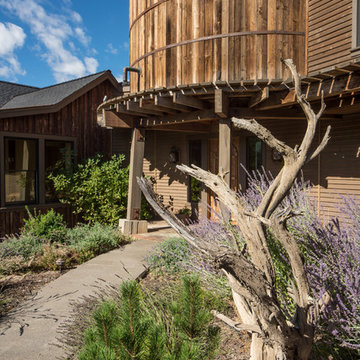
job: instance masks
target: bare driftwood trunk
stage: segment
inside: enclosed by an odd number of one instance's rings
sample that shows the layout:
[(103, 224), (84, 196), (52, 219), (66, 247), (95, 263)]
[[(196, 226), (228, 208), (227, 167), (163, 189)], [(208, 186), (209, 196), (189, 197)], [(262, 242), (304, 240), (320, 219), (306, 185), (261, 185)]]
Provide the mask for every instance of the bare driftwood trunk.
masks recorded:
[[(265, 128), (254, 119), (250, 120), (232, 118), (232, 122), (235, 127), (250, 131), (270, 147), (280, 153), (284, 162), (283, 167), (270, 186), (256, 209), (249, 212), (245, 202), (225, 183), (223, 173), (216, 175), (195, 166), (179, 165), (178, 169), (202, 182), (217, 195), (218, 199), (231, 213), (233, 219), (239, 227), (241, 236), (246, 245), (245, 249), (223, 249), (219, 244), (206, 242), (197, 236), (162, 205), (149, 183), (144, 178), (137, 180), (148, 201), (162, 217), (194, 247), (200, 252), (212, 257), (217, 266), (226, 274), (238, 312), (242, 320), (241, 329), (247, 329), (252, 335), (251, 360), (308, 360), (311, 351), (314, 335), (314, 318), (312, 309), (316, 305), (311, 297), (309, 286), (300, 249), (294, 238), (287, 228), (287, 221), (295, 215), (291, 209), (279, 210), (279, 206), (290, 189), (303, 166), (318, 155), (326, 145), (329, 139), (330, 127), (328, 128), (322, 141), (315, 151), (311, 151), (311, 146), (315, 136), (317, 123), (325, 108), (323, 98), (320, 111), (316, 114), (301, 93), (300, 79), (292, 60), (284, 60), (285, 65), (292, 71), (297, 99), (307, 118), (307, 129), (301, 144), (293, 149), (277, 139)], [(272, 233), (285, 251), (289, 259), (294, 283), (290, 292), (296, 306), (296, 314), (290, 319), (286, 316), (277, 297), (274, 263), (267, 240), (267, 229), (271, 229)]]

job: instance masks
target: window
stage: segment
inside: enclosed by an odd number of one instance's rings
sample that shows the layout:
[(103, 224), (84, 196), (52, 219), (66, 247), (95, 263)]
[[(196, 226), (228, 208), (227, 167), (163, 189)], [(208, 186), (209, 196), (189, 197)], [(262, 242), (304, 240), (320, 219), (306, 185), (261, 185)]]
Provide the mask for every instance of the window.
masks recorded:
[[(189, 165), (193, 164), (197, 166), (201, 167), (201, 161), (202, 157), (201, 146), (202, 145), (201, 140), (195, 140), (189, 142)], [(188, 201), (191, 202), (199, 202), (199, 201), (201, 197), (201, 192), (202, 186), (200, 181), (192, 177), (189, 177), (188, 197)]]
[(246, 148), (247, 156), (247, 169), (250, 173), (251, 174), (255, 171), (260, 170), (263, 165), (263, 145), (261, 141), (257, 137), (253, 136), (247, 138)]
[(53, 186), (52, 182), (47, 180), (49, 173), (56, 173), (60, 168), (71, 169), (71, 162), (72, 142), (50, 141), (45, 141), (45, 196), (46, 202), (53, 202), (58, 201)]
[(37, 166), (37, 140), (5, 138), (5, 203), (32, 203), (37, 201), (37, 181), (38, 177)]
[(47, 180), (48, 173), (64, 168), (71, 168), (73, 150), (76, 150), (75, 143), (75, 138), (51, 136), (45, 137), (40, 135), (28, 134), (21, 134), (6, 132), (0, 132), (0, 207), (15, 205), (35, 204), (39, 204), (43, 205), (47, 203), (57, 201), (53, 187), (51, 182)]

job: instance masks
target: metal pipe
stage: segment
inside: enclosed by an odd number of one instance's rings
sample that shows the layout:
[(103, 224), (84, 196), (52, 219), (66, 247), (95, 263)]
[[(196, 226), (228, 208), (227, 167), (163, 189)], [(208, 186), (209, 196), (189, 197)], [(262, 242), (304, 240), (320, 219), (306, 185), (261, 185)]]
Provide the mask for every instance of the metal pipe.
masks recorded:
[(130, 82), (128, 78), (128, 73), (130, 72), (134, 72), (138, 74), (138, 92), (140, 88), (140, 81), (141, 69), (139, 66), (138, 68), (132, 67), (125, 67), (123, 71), (123, 85), (127, 86), (130, 85)]

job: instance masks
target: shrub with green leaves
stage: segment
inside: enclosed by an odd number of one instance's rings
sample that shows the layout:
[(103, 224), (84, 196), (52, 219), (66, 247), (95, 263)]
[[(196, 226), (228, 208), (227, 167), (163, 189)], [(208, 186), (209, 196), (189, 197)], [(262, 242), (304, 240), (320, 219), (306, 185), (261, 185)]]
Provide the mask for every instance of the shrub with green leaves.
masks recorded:
[(98, 255), (123, 245), (127, 240), (117, 229), (111, 226), (97, 223), (92, 225), (88, 224), (81, 224), (72, 229), (68, 229), (66, 234), (68, 245), (80, 255), (81, 262), (86, 261)]
[(183, 238), (177, 237), (170, 237), (161, 242), (147, 259), (149, 264), (152, 269), (158, 269), (156, 270), (164, 269), (168, 271), (177, 272), (181, 270), (184, 263), (188, 263), (190, 259), (190, 251), (188, 243)]
[(93, 324), (86, 332), (84, 345), (78, 356), (78, 360), (130, 360), (134, 359), (143, 360), (193, 360), (214, 359), (219, 343), (219, 329), (210, 325), (211, 317), (209, 310), (204, 305), (199, 279), (187, 276), (184, 280), (182, 295), (178, 301), (159, 311), (154, 308), (154, 303), (150, 303), (150, 297), (144, 296), (139, 286), (135, 281), (124, 283), (121, 287), (121, 299), (120, 303), (110, 300), (101, 304), (95, 312), (93, 318)]
[(61, 214), (57, 213), (52, 209), (45, 214), (37, 213), (35, 208), (34, 215), (27, 209), (28, 214), (29, 218), (24, 220), (24, 225), (21, 229), (21, 234), (29, 237), (33, 237), (52, 242), (64, 243), (66, 238), (66, 225), (63, 218)]
[(72, 205), (75, 213), (81, 215), (85, 221), (93, 224), (97, 222), (114, 225), (118, 222), (119, 218), (124, 218), (126, 214), (127, 197), (128, 189), (128, 167), (123, 167), (124, 155), (115, 155), (108, 161), (105, 162), (102, 155), (96, 155), (75, 166), (72, 171), (67, 170), (59, 171), (48, 176), (49, 179), (53, 182), (55, 190), (61, 202)]

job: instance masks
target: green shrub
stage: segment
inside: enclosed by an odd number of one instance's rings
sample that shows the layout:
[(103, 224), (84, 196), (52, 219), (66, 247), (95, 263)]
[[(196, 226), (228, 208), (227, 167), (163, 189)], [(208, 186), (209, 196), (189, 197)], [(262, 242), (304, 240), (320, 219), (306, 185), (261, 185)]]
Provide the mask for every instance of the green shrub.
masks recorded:
[(176, 237), (172, 237), (166, 239), (159, 244), (148, 258), (148, 262), (151, 268), (159, 270), (164, 269), (168, 271), (177, 272), (182, 270), (182, 264), (189, 263), (190, 257), (190, 251), (189, 247), (187, 243), (183, 238)]
[(85, 344), (78, 356), (78, 360), (97, 360), (101, 359), (114, 360), (129, 360), (133, 359), (148, 360), (191, 360), (214, 359), (219, 342), (219, 328), (210, 326), (211, 316), (209, 310), (204, 307), (199, 279), (187, 276), (184, 280), (182, 296), (179, 302), (174, 303), (163, 310), (157, 311), (149, 297), (144, 296), (138, 285), (135, 281), (124, 283), (121, 288), (121, 302), (117, 303), (111, 300), (101, 304), (95, 312), (93, 318), (93, 324), (85, 334)]
[(127, 240), (118, 230), (108, 225), (103, 225), (96, 222), (94, 225), (84, 224), (79, 225), (72, 229), (68, 229), (67, 234), (67, 241), (70, 247), (73, 249), (79, 254), (81, 262), (86, 261), (98, 255), (123, 245)]
[(29, 234), (25, 234), (19, 237), (7, 237), (4, 241), (0, 243), (0, 259), (2, 259), (19, 256), (24, 258), (26, 260), (35, 255), (40, 251), (43, 243), (39, 238), (33, 235)]
[(53, 181), (54, 188), (61, 202), (72, 205), (76, 214), (80, 214), (85, 221), (93, 224), (97, 222), (113, 225), (117, 223), (119, 218), (124, 218), (126, 214), (127, 197), (128, 187), (128, 167), (123, 167), (124, 155), (115, 155), (108, 161), (104, 161), (102, 155), (96, 155), (75, 166), (73, 171), (63, 170), (49, 175), (48, 178)]
[(33, 216), (27, 208), (29, 218), (24, 220), (24, 225), (21, 230), (21, 235), (36, 237), (43, 240), (47, 240), (51, 242), (64, 243), (66, 238), (66, 226), (63, 219), (62, 215), (57, 213), (52, 209), (44, 214), (36, 213), (36, 209)]

